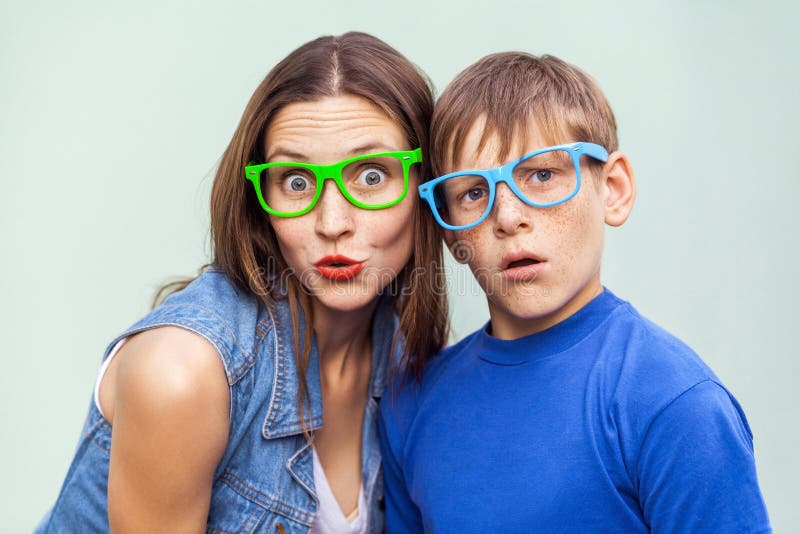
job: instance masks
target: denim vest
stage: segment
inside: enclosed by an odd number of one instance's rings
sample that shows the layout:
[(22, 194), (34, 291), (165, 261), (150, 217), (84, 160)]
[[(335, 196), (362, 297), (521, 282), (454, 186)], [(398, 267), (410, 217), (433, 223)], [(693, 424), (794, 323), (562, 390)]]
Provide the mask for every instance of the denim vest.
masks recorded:
[[(298, 377), (288, 300), (279, 298), (269, 309), (253, 296), (239, 291), (224, 273), (212, 269), (205, 272), (183, 290), (171, 296), (161, 305), (112, 341), (105, 353), (104, 360), (120, 339), (148, 329), (170, 325), (182, 327), (203, 336), (215, 347), (223, 362), (230, 390), (230, 428), (228, 445), (214, 475), (207, 531), (214, 533), (306, 533), (313, 521), (318, 503), (314, 486), (312, 449), (305, 438), (296, 400)], [(66, 532), (108, 532), (107, 494), (111, 429), (92, 401), (75, 456), (55, 505), (36, 528), (37, 533)], [(370, 395), (365, 409), (362, 442), (362, 481), (372, 532), (383, 532), (383, 490), (377, 429), (380, 398), (386, 386), (389, 356), (397, 323), (389, 297), (382, 297), (374, 315), (372, 333), (372, 367), (369, 388)], [(322, 427), (322, 407), (318, 351), (313, 344), (306, 377), (310, 396), (310, 431)], [(300, 330), (301, 336), (305, 325), (301, 318)]]

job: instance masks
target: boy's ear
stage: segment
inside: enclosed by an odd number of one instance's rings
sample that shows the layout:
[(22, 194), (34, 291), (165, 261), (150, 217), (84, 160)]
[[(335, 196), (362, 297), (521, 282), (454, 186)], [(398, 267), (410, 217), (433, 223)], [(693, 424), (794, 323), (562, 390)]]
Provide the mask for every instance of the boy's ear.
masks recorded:
[(609, 155), (603, 169), (603, 181), (602, 186), (604, 194), (605, 208), (605, 223), (611, 226), (621, 226), (627, 219), (633, 207), (636, 191), (636, 186), (632, 167), (627, 157), (622, 152), (616, 151)]

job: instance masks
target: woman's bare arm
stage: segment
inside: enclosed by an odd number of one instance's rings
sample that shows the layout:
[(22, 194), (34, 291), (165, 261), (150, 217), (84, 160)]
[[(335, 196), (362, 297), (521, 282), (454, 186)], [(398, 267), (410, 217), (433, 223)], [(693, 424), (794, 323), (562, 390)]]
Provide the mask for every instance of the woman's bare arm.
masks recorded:
[(101, 399), (107, 402), (113, 399), (112, 434), (108, 496), (109, 521), (112, 532), (163, 532), (176, 533), (205, 531), (214, 472), (227, 445), (229, 424), (229, 390), (224, 369), (217, 352), (209, 342), (198, 335), (177, 327), (163, 327), (132, 336), (120, 350), (112, 363), (116, 368), (104, 381)]

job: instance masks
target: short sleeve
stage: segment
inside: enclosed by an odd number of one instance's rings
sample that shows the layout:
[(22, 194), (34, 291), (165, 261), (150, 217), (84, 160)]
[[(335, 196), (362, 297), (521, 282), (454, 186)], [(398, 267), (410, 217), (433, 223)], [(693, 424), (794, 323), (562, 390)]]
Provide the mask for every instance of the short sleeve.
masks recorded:
[(379, 425), (379, 432), (382, 457), (385, 501), (386, 507), (386, 534), (412, 533), (417, 534), (423, 532), (421, 517), (418, 509), (411, 499), (403, 474), (402, 451), (402, 440), (395, 422), (393, 408), (396, 409), (394, 395), (386, 395), (381, 404), (381, 417)]
[(688, 389), (670, 403), (653, 419), (642, 441), (636, 469), (639, 499), (645, 519), (653, 532), (699, 532), (734, 533), (771, 532), (767, 511), (757, 481), (751, 432), (744, 414), (736, 401), (722, 386), (710, 379)]

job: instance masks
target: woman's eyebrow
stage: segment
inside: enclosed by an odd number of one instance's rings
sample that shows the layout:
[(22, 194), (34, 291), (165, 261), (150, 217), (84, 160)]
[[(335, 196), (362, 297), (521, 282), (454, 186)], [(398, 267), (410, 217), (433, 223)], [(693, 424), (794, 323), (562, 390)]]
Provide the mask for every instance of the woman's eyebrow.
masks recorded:
[[(389, 152), (398, 150), (380, 142), (372, 142), (355, 147), (347, 152), (347, 157), (351, 157), (365, 154), (383, 152)], [(279, 147), (269, 154), (266, 159), (267, 163), (273, 161), (279, 157), (285, 158), (289, 161), (305, 162), (309, 162), (309, 158), (304, 154)]]
[(375, 153), (384, 152), (389, 152), (397, 150), (396, 148), (391, 148), (384, 144), (379, 142), (371, 142), (354, 148), (349, 152), (349, 156), (355, 156), (363, 154)]
[(267, 162), (271, 162), (278, 157), (283, 157), (291, 161), (295, 161), (302, 162), (307, 161), (307, 157), (303, 154), (286, 149), (278, 148), (269, 154), (266, 159)]

